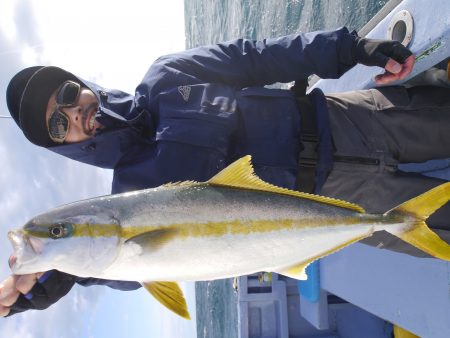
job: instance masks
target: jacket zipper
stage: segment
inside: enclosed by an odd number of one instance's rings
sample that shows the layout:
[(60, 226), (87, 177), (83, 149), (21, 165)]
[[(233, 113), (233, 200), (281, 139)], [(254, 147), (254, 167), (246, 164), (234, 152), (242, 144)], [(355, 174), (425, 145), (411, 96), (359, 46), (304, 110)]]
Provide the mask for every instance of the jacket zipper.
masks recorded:
[(350, 163), (355, 164), (374, 165), (379, 165), (381, 160), (373, 158), (368, 158), (352, 156), (334, 156), (334, 161), (339, 162)]

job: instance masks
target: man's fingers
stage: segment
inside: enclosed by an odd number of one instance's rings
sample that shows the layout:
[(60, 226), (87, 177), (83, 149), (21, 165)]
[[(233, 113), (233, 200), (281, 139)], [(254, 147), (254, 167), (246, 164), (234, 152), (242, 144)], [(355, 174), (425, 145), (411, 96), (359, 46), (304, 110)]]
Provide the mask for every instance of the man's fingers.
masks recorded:
[(402, 65), (397, 62), (393, 59), (390, 58), (387, 62), (385, 67), (384, 67), (386, 71), (395, 74), (400, 73), (402, 70)]
[(18, 290), (17, 290), (15, 286), (15, 282), (17, 278), (17, 276), (9, 276), (0, 286), (0, 305), (4, 307), (8, 307), (15, 303), (20, 294)]
[(379, 85), (389, 84), (390, 83), (396, 81), (398, 77), (396, 74), (388, 73), (387, 72), (376, 76), (375, 77), (375, 83)]
[(25, 295), (29, 292), (37, 281), (38, 277), (37, 278), (37, 274), (29, 274), (25, 275), (22, 275), (18, 276), (16, 283), (16, 289), (21, 293)]
[(0, 305), (0, 317), (4, 317), (8, 315), (10, 311), (10, 309), (11, 308)]
[[(384, 74), (376, 75), (375, 80), (376, 84), (382, 85), (387, 84), (406, 78), (410, 74), (412, 70), (414, 65), (415, 59), (414, 55), (412, 55), (407, 58), (403, 64), (400, 64), (395, 61), (391, 59), (388, 62), (385, 67), (386, 71)], [(398, 66), (400, 66), (400, 70), (395, 73), (392, 71), (398, 70)]]
[(415, 55), (410, 55), (405, 61), (402, 65), (402, 69), (400, 73), (399, 74), (400, 78), (402, 79), (406, 77), (410, 74), (413, 69), (415, 61)]
[(385, 67), (385, 70), (390, 73), (397, 74), (402, 78), (406, 77), (412, 70), (414, 65), (415, 59), (415, 55), (411, 55), (407, 58), (406, 58), (405, 62), (401, 64), (397, 62), (393, 59), (389, 59)]
[(38, 275), (42, 275), (42, 273), (39, 274), (13, 275), (9, 277), (0, 284), (0, 315), (6, 312), (6, 308), (9, 312), (8, 306), (9, 307), (14, 304), (17, 300), (20, 294), (27, 294), (32, 288), (38, 279)]

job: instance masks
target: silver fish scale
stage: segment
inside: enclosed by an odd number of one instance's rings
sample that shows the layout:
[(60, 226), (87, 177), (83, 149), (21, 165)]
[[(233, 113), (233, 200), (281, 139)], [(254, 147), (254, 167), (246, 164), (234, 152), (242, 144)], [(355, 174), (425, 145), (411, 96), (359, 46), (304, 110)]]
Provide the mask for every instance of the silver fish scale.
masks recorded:
[(354, 216), (362, 216), (354, 211), (305, 199), (273, 193), (200, 184), (191, 186), (173, 187), (166, 189), (152, 189), (130, 194), (125, 198), (112, 198), (104, 203), (104, 207), (114, 210), (114, 213), (122, 226), (135, 226), (164, 225), (180, 223), (192, 223), (252, 219), (257, 220), (296, 219), (309, 219), (324, 218), (335, 219), (339, 217)]

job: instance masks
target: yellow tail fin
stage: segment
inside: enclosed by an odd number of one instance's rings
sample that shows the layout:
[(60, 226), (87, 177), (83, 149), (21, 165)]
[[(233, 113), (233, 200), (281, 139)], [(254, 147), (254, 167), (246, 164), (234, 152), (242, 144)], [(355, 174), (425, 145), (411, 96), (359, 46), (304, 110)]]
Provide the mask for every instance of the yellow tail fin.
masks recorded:
[(396, 212), (411, 215), (417, 219), (413, 227), (407, 231), (400, 234), (396, 233), (395, 235), (414, 246), (427, 253), (437, 258), (450, 261), (450, 246), (429, 229), (425, 222), (430, 215), (450, 200), (450, 181), (434, 188), (412, 199), (407, 201), (387, 213)]
[(396, 325), (395, 324), (393, 329), (394, 337), (397, 338), (419, 338), (421, 337), (417, 336), (410, 332)]

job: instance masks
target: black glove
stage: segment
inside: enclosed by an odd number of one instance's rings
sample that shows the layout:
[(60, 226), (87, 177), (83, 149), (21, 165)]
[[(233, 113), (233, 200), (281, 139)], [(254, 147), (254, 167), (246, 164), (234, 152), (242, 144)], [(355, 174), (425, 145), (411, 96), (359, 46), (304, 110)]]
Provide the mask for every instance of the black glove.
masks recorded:
[(67, 294), (73, 286), (77, 278), (76, 276), (70, 275), (56, 270), (52, 270), (43, 274), (38, 280), (31, 290), (26, 295), (20, 294), (17, 300), (10, 308), (8, 316), (31, 309), (36, 309), (40, 310), (48, 308), (51, 305)]
[(386, 40), (378, 40), (356, 37), (352, 47), (351, 54), (354, 62), (369, 66), (378, 66), (384, 68), (390, 57), (391, 58), (400, 63), (404, 63), (405, 61), (412, 53), (409, 49), (405, 47), (398, 41)]

